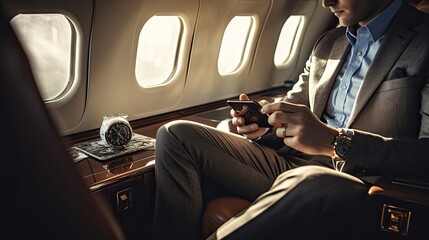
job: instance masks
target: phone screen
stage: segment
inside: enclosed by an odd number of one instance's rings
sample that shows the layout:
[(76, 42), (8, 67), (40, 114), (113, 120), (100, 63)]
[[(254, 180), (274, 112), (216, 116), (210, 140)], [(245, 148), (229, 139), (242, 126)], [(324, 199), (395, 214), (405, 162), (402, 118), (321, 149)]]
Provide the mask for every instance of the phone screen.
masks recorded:
[(260, 110), (262, 107), (258, 102), (249, 100), (245, 101), (235, 100), (228, 100), (227, 102), (234, 110), (237, 114), (245, 119), (246, 124), (255, 123), (257, 123), (259, 127), (271, 127), (271, 126), (268, 122), (268, 115), (264, 114), (261, 113)]

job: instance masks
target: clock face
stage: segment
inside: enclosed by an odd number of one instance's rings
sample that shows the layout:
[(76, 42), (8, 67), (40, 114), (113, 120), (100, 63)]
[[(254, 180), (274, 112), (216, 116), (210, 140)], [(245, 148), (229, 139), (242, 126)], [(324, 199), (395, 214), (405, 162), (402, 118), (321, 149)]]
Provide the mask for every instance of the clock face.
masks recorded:
[(347, 158), (351, 146), (351, 142), (350, 139), (346, 138), (342, 138), (338, 140), (336, 148), (337, 154), (338, 155), (342, 158)]
[(106, 131), (105, 136), (106, 141), (111, 145), (117, 147), (122, 147), (129, 143), (132, 137), (132, 131), (130, 127), (126, 124), (122, 122), (117, 122), (112, 124), (111, 124), (108, 130)]

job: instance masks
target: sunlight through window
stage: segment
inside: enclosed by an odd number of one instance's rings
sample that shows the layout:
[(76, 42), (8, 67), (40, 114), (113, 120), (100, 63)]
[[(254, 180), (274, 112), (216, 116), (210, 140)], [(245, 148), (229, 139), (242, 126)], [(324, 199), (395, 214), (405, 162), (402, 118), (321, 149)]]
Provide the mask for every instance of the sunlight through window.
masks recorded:
[(63, 14), (20, 14), (11, 19), (11, 24), (19, 39), (29, 59), (33, 72), (36, 83), (43, 98), (46, 101), (55, 99), (67, 93), (73, 83), (74, 72), (72, 67), (75, 56), (75, 30), (72, 23)]
[(255, 30), (255, 21), (254, 17), (248, 16), (235, 16), (230, 22), (225, 30), (221, 45), (218, 61), (218, 68), (219, 74), (224, 75), (231, 74), (239, 70), (239, 69), (244, 63), (248, 54), (251, 41), (253, 37)]
[(140, 86), (145, 87), (151, 87), (163, 84), (172, 79), (176, 65), (180, 41), (180, 37), (182, 30), (182, 22), (180, 18), (176, 16), (154, 16), (147, 21), (140, 32), (138, 43), (135, 72), (136, 78)]
[(274, 59), (275, 66), (278, 67), (286, 66), (291, 58), (294, 56), (300, 37), (303, 28), (304, 18), (303, 16), (291, 15), (284, 24), (281, 31), (276, 48)]

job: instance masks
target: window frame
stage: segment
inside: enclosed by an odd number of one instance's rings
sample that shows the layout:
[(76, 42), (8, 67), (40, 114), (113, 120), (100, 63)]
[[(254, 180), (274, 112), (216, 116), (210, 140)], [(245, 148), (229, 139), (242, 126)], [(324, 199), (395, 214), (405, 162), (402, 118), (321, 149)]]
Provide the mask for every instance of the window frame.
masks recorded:
[[(256, 15), (245, 15), (241, 14), (233, 17), (227, 24), (222, 37), (220, 44), (217, 62), (217, 71), (219, 75), (224, 77), (227, 76), (239, 74), (244, 68), (249, 61), (251, 49), (255, 41), (255, 38), (258, 27), (258, 19)], [(246, 32), (245, 40), (243, 45), (243, 49), (241, 53), (240, 60), (234, 68), (233, 70), (226, 72), (222, 72), (220, 68), (221, 62), (223, 55), (223, 44), (225, 40), (225, 36), (228, 28), (233, 20), (238, 17), (246, 17), (250, 19), (250, 22), (248, 30)]]
[[(303, 36), (305, 24), (306, 24), (306, 16), (304, 15), (290, 15), (283, 24), (278, 38), (273, 58), (273, 62), (276, 68), (280, 69), (288, 67), (292, 61), (296, 56), (296, 54), (298, 50), (298, 46)], [(279, 46), (281, 43), (281, 37), (284, 33), (283, 32), (287, 23), (287, 22), (290, 18), (291, 17), (297, 17), (299, 18), (298, 23), (293, 34), (293, 36), (290, 40), (289, 50), (289, 54), (283, 59), (277, 63), (276, 59), (279, 53)]]
[[(66, 21), (70, 29), (70, 45), (68, 46), (68, 50), (70, 58), (68, 59), (69, 63), (68, 69), (69, 73), (67, 78), (64, 82), (65, 87), (60, 91), (52, 97), (44, 97), (41, 90), (38, 91), (41, 92), (42, 100), (46, 103), (55, 103), (64, 101), (64, 99), (69, 99), (69, 96), (73, 94), (75, 86), (79, 85), (80, 79), (78, 73), (77, 64), (79, 52), (78, 51), (79, 39), (78, 35), (79, 29), (77, 24), (73, 21), (71, 17), (64, 13), (54, 11), (50, 12), (18, 12), (15, 16), (11, 18), (10, 23), (19, 38), (19, 34), (15, 28), (17, 27), (13, 22), (14, 19), (20, 16), (25, 16), (38, 15), (42, 16), (57, 15), (63, 17)], [(37, 83), (44, 80), (36, 79), (38, 76), (37, 72), (33, 74), (39, 89), (41, 88), (40, 83), (38, 85)], [(21, 43), (25, 51), (27, 51), (28, 46), (24, 43)], [(30, 66), (33, 59), (29, 58)], [(33, 67), (33, 71), (35, 71)]]
[[(183, 51), (181, 48), (185, 32), (185, 25), (184, 20), (181, 16), (177, 15), (154, 15), (147, 19), (147, 20), (142, 26), (138, 35), (136, 49), (135, 57), (134, 72), (135, 79), (138, 85), (139, 86), (144, 89), (149, 89), (156, 88), (168, 85), (173, 82), (178, 71), (180, 57)], [(174, 58), (172, 60), (172, 67), (170, 72), (168, 76), (162, 82), (158, 80), (158, 83), (144, 85), (140, 83), (145, 80), (143, 79), (140, 80), (137, 72), (138, 66), (137, 68), (138, 61), (140, 44), (140, 40), (139, 40), (142, 36), (142, 32), (149, 21), (155, 17), (172, 17), (177, 18), (178, 22), (179, 28), (177, 32), (177, 42), (178, 43), (174, 44), (175, 50)]]

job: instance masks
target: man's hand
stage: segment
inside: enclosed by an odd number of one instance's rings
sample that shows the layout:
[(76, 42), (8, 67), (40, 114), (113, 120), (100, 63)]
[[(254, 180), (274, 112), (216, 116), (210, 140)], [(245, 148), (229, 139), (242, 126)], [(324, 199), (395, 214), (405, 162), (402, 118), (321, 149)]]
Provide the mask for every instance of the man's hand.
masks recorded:
[(262, 107), (261, 112), (270, 114), (268, 121), (271, 125), (277, 127), (276, 134), (279, 137), (284, 138), (284, 143), (289, 146), (299, 151), (313, 155), (321, 155), (332, 156), (332, 150), (330, 145), (333, 141), (338, 133), (338, 130), (323, 123), (315, 116), (307, 106), (303, 105), (289, 103), (281, 101), (283, 102), (276, 102), (267, 104)]
[[(231, 109), (230, 114), (232, 117), (232, 124), (237, 127), (237, 132), (247, 138), (252, 140), (258, 138), (267, 132), (268, 128), (261, 128), (255, 123), (250, 124), (246, 125), (244, 118), (239, 116), (238, 115), (233, 109)], [(239, 96), (239, 100), (250, 100), (248, 96), (246, 94), (242, 94)], [(268, 102), (264, 100), (259, 102), (259, 103), (263, 106), (269, 103)]]

